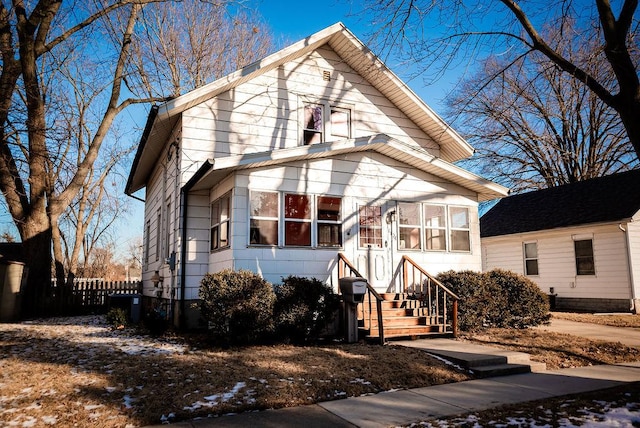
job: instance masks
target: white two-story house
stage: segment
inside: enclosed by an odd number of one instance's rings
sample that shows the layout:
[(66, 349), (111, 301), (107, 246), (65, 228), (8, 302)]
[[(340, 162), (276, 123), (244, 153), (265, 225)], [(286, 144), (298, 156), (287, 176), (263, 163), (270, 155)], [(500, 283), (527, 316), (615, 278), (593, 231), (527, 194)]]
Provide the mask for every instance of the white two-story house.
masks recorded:
[[(380, 291), (394, 291), (393, 276), (402, 255), (408, 255), (432, 274), (447, 270), (481, 270), (478, 202), (506, 195), (508, 190), (452, 164), (473, 154), (471, 147), (339, 22), (249, 66), (152, 109), (130, 173), (126, 191), (129, 195), (144, 189), (145, 213), (143, 276), (145, 295), (159, 295), (174, 306), (175, 321), (192, 326), (197, 316), (192, 304), (198, 299), (199, 282), (205, 274), (227, 268), (251, 270), (276, 283), (289, 274), (316, 278), (335, 285), (337, 254), (341, 253)], [(155, 289), (151, 279), (157, 271), (163, 282)], [(175, 253), (175, 264), (167, 263)]]

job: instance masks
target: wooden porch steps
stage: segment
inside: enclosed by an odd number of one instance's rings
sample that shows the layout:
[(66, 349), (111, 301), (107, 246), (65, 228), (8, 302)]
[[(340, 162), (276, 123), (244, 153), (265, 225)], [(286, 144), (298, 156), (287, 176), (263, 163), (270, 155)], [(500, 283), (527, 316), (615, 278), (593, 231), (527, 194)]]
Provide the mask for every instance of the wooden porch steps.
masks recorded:
[[(436, 317), (429, 314), (428, 308), (421, 307), (420, 302), (413, 295), (402, 293), (380, 293), (383, 299), (381, 305), (385, 339), (411, 338), (416, 339), (421, 337), (450, 335), (450, 325), (445, 324)], [(374, 304), (370, 308), (365, 303), (362, 308), (363, 314), (360, 327), (361, 336), (368, 340), (379, 340), (378, 315)]]

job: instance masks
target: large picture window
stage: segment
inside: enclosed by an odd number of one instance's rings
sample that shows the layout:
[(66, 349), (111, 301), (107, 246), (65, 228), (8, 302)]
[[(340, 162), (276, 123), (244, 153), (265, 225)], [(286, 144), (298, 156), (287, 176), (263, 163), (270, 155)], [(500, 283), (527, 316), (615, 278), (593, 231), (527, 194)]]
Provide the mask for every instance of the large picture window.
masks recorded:
[(274, 192), (251, 192), (250, 199), (250, 236), (249, 240), (251, 245), (278, 245), (278, 203), (279, 205), (278, 193)]
[(311, 198), (307, 195), (289, 194), (285, 194), (284, 199), (284, 232), (285, 246), (311, 246)]
[(342, 246), (342, 230), (341, 197), (318, 196), (316, 206), (317, 231), (318, 247), (338, 247)]
[(382, 206), (360, 206), (358, 211), (359, 217), (359, 246), (362, 248), (382, 248)]
[(231, 207), (231, 195), (229, 193), (214, 201), (211, 205), (211, 223), (210, 246), (211, 251), (223, 248), (229, 247), (229, 230)]
[(592, 239), (585, 239), (583, 240), (575, 240), (574, 243), (576, 266), (576, 275), (595, 275), (595, 267), (593, 249), (593, 243)]
[(398, 203), (398, 210), (399, 232), (399, 240), (398, 244), (400, 249), (406, 249), (421, 250), (421, 245), (420, 239), (421, 233), (420, 208), (420, 204), (412, 203)]

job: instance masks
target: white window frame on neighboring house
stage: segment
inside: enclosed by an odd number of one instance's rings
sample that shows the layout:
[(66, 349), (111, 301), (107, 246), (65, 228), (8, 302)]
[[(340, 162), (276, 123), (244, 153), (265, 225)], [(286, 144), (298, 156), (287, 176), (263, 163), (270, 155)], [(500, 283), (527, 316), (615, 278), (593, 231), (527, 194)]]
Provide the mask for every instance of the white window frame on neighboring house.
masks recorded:
[[(576, 272), (576, 276), (596, 276), (595, 259), (593, 241), (592, 237), (588, 238), (580, 237), (574, 237), (573, 241)], [(587, 241), (590, 245), (586, 245)]]
[(538, 249), (537, 242), (533, 241), (529, 242), (523, 242), (523, 252), (524, 268), (524, 272), (526, 276), (538, 276), (539, 272)]

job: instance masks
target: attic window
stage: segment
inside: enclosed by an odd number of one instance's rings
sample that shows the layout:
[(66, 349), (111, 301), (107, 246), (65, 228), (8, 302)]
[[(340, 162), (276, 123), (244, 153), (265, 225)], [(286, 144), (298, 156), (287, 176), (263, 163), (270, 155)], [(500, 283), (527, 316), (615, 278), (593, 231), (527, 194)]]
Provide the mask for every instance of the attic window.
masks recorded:
[(329, 81), (331, 80), (331, 76), (330, 71), (325, 70), (324, 72), (323, 70), (323, 80), (325, 81)]
[(307, 104), (304, 108), (304, 145), (309, 145), (323, 142), (323, 131), (324, 127), (323, 123), (324, 109), (322, 104)]

